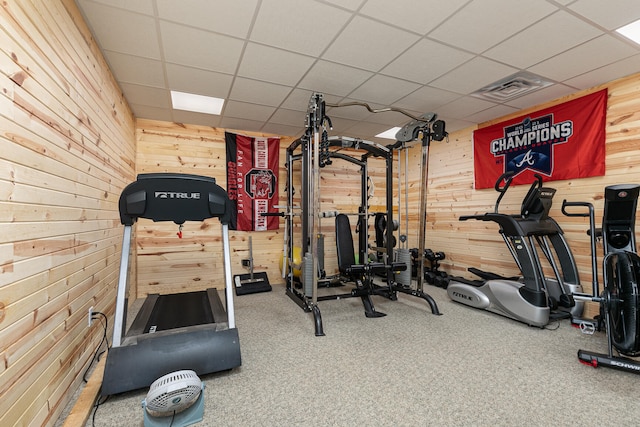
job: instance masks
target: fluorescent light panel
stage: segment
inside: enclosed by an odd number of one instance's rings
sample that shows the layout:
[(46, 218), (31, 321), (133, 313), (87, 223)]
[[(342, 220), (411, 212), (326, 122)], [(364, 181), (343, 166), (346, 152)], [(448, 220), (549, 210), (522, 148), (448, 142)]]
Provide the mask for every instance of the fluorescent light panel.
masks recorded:
[(383, 132), (376, 135), (374, 136), (381, 138), (396, 140), (396, 136), (397, 132), (402, 128), (400, 127), (394, 127), (392, 128), (387, 130)]
[(636, 43), (640, 44), (640, 20), (637, 20), (616, 30), (617, 32), (635, 42)]
[(224, 104), (224, 99), (194, 94), (175, 91), (171, 91), (172, 104), (174, 109), (190, 111), (208, 114), (218, 115), (220, 114)]

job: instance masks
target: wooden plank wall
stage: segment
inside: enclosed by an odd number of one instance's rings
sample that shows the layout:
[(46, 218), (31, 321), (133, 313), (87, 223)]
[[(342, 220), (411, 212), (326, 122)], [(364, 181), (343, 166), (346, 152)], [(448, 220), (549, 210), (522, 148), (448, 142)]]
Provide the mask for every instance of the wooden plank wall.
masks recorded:
[[(176, 236), (178, 229), (174, 223), (156, 223), (146, 220), (139, 221), (137, 228), (138, 273), (137, 277), (138, 297), (144, 297), (150, 293), (166, 293), (205, 289), (209, 287), (223, 288), (223, 280), (219, 221), (213, 218), (202, 223), (184, 223), (182, 240)], [(137, 123), (137, 173), (164, 172), (191, 173), (214, 177), (222, 187), (226, 189), (226, 175), (224, 130), (205, 126), (187, 125), (139, 119)], [(282, 284), (280, 260), (283, 249), (284, 220), (280, 220), (280, 230), (261, 232), (230, 231), (233, 275), (247, 273), (240, 260), (248, 258), (248, 236), (252, 235), (254, 271), (266, 271), (271, 283)], [(333, 164), (321, 170), (321, 211), (357, 212), (360, 201), (360, 177), (358, 167), (342, 160), (334, 160)], [(370, 205), (371, 211), (384, 210), (384, 162), (380, 159), (370, 159), (369, 171), (374, 187)], [(326, 218), (321, 221), (321, 231), (325, 236), (325, 269), (328, 275), (337, 274), (337, 264), (333, 218)], [(281, 136), (279, 183), (280, 205), (286, 205), (286, 149), (294, 139)], [(298, 205), (301, 193), (299, 161), (294, 166), (294, 204)], [(300, 246), (300, 217), (295, 217), (295, 246)], [(232, 131), (253, 136), (272, 136), (250, 132)], [(359, 159), (364, 152), (344, 151)], [(352, 225), (355, 230), (356, 217), (352, 217)]]
[(83, 373), (102, 336), (100, 320), (87, 327), (87, 315), (89, 306), (112, 315), (122, 234), (117, 213), (117, 201), (122, 188), (134, 177), (135, 135), (132, 115), (73, 1), (10, 0), (0, 4), (0, 269), (0, 425), (52, 425), (81, 382)]
[[(102, 332), (98, 322), (89, 330), (85, 322), (90, 305), (112, 317), (122, 232), (117, 213), (117, 201), (122, 188), (139, 173), (165, 171), (196, 173), (214, 176), (226, 187), (223, 129), (139, 120), (135, 122), (73, 1), (10, 0), (0, 5), (0, 142), (0, 272), (0, 425), (52, 425), (76, 388)], [(431, 145), (428, 185), (428, 210), (427, 247), (447, 252), (444, 268), (450, 273), (466, 275), (466, 267), (474, 266), (504, 274), (514, 274), (514, 264), (492, 224), (458, 222), (459, 215), (490, 211), (496, 198), (493, 190), (473, 190), (472, 128), (453, 133), (448, 141)], [(609, 83), (609, 98), (607, 120), (607, 174), (603, 177), (553, 182), (558, 192), (551, 214), (559, 220), (575, 253), (586, 289), (590, 281), (589, 245), (585, 235), (586, 220), (563, 218), (558, 207), (562, 199), (593, 201), (599, 217), (602, 213), (602, 189), (609, 184), (640, 181), (637, 164), (640, 159), (640, 74)], [(138, 250), (137, 296), (220, 285), (219, 228), (216, 220), (194, 226), (187, 224), (182, 241), (175, 237), (176, 227), (140, 222), (135, 246)], [(354, 177), (353, 169), (337, 165), (323, 172), (323, 209), (357, 207), (360, 176)], [(252, 233), (256, 271), (267, 271), (272, 282), (278, 283), (283, 228), (273, 232)], [(420, 179), (420, 146), (410, 149), (410, 247), (416, 246)], [(248, 232), (232, 232), (234, 274), (242, 273), (241, 259), (248, 257)], [(292, 138), (281, 138), (280, 203), (284, 203), (285, 151)], [(516, 210), (526, 187), (515, 187), (504, 207)], [(377, 184), (371, 210), (380, 209), (383, 184)], [(375, 165), (370, 169), (377, 183), (385, 172)], [(332, 235), (331, 221), (323, 222), (323, 233)], [(586, 92), (558, 100), (562, 102)], [(327, 250), (328, 261), (335, 255)], [(330, 273), (336, 266), (327, 265)]]
[[(137, 225), (137, 236), (138, 266), (137, 275), (138, 297), (143, 297), (151, 293), (167, 293), (206, 289), (211, 286), (220, 289), (224, 288), (220, 222), (216, 219), (209, 219), (202, 223), (188, 222), (184, 224), (182, 240), (177, 237), (178, 226), (172, 223), (154, 223), (148, 220), (140, 220)], [(137, 173), (171, 172), (176, 173), (188, 173), (214, 177), (219, 185), (226, 189), (226, 158), (224, 129), (193, 125), (188, 125), (139, 119), (136, 126), (137, 152)], [(248, 235), (252, 235), (254, 271), (265, 271), (275, 283), (281, 282), (279, 271), (279, 257), (282, 252), (284, 226), (281, 220), (281, 229), (272, 231), (258, 232), (230, 231), (233, 274), (243, 274), (249, 272), (241, 266), (241, 260), (249, 257)], [(284, 163), (286, 149), (293, 139), (284, 136), (280, 141), (279, 204), (286, 204), (285, 186), (286, 174)], [(273, 136), (248, 132), (232, 131), (252, 136)]]
[[(484, 213), (493, 209), (497, 194), (493, 189), (473, 190), (473, 173), (472, 128), (451, 134), (449, 143), (433, 143), (431, 150), (428, 183), (428, 216), (427, 247), (446, 252), (447, 258), (443, 263), (444, 269), (454, 275), (470, 276), (466, 269), (472, 266), (506, 275), (516, 274), (517, 270), (504, 243), (498, 234), (496, 224), (475, 221), (458, 222), (460, 215)], [(586, 232), (589, 220), (565, 217), (561, 212), (562, 199), (591, 202), (595, 205), (597, 225), (601, 222), (603, 204), (602, 199), (604, 186), (621, 183), (640, 183), (640, 77), (639, 73), (587, 91), (582, 92), (481, 125), (484, 126), (572, 99), (603, 88), (608, 88), (608, 102), (606, 124), (606, 176), (550, 182), (549, 186), (557, 189), (553, 206), (550, 213), (564, 229), (566, 237), (576, 257), (583, 287), (590, 293), (592, 280), (589, 241)], [(501, 205), (508, 212), (519, 212), (521, 200), (527, 190), (527, 186), (512, 187)], [(592, 305), (588, 313), (595, 314), (595, 309)]]

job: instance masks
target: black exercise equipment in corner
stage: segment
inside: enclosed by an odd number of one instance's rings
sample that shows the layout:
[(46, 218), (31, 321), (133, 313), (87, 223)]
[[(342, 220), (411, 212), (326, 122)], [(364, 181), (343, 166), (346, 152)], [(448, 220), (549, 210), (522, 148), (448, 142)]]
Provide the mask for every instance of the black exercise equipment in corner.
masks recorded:
[[(604, 211), (601, 229), (596, 229), (593, 204), (586, 202), (563, 202), (562, 210), (565, 215), (589, 217), (590, 222), (589, 231), (591, 247), (592, 269), (592, 295), (582, 294), (575, 295), (576, 299), (598, 302), (602, 319), (581, 322), (581, 330), (593, 333), (603, 320), (607, 338), (607, 354), (583, 350), (578, 350), (578, 359), (584, 364), (595, 367), (602, 366), (634, 373), (640, 375), (640, 362), (629, 357), (640, 357), (640, 258), (637, 254), (635, 240), (635, 221), (637, 202), (640, 192), (640, 185), (630, 184), (606, 186), (604, 193)], [(598, 279), (596, 241), (598, 236), (602, 238), (604, 253), (603, 268), (604, 290), (600, 293)], [(568, 212), (574, 207), (585, 207), (589, 212)]]

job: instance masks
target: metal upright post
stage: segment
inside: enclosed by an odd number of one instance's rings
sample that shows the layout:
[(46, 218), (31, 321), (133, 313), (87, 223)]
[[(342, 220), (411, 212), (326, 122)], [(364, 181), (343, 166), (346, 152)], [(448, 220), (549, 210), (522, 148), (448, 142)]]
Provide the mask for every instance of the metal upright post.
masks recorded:
[(311, 227), (311, 245), (313, 280), (313, 288), (312, 301), (313, 305), (317, 305), (318, 267), (318, 236), (319, 228), (318, 226), (319, 220), (318, 216), (320, 207), (320, 190), (319, 167), (320, 123), (322, 96), (321, 94), (315, 94), (313, 98), (313, 104), (311, 114), (313, 133), (312, 149), (313, 165), (311, 176), (311, 189), (310, 208), (308, 213)]
[(428, 169), (428, 155), (431, 138), (431, 133), (426, 129), (423, 133), (422, 142), (422, 155), (420, 192), (419, 223), (419, 245), (418, 252), (419, 268), (417, 280), (417, 290), (422, 293), (423, 290), (424, 274), (424, 259), (426, 227), (426, 209), (427, 189)]

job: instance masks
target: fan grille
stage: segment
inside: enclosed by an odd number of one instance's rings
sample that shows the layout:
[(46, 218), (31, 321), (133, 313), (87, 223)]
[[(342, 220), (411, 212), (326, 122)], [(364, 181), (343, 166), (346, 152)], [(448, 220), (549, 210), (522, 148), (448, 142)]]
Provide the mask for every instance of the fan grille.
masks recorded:
[(183, 370), (168, 374), (158, 379), (151, 385), (145, 401), (147, 411), (156, 416), (166, 415), (170, 415), (176, 412), (180, 412), (188, 408), (196, 401), (200, 394), (202, 389), (202, 384), (199, 378), (195, 372), (190, 370)]

